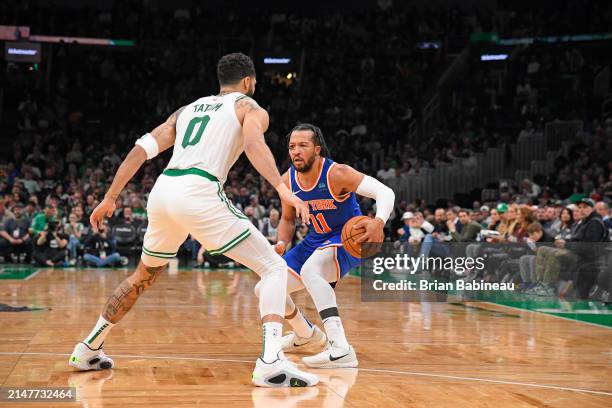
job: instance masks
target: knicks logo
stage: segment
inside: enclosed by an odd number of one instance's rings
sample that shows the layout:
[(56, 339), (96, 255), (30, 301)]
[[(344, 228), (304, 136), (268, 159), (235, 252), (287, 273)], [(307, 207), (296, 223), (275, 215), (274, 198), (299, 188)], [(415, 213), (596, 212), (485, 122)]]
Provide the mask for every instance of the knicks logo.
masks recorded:
[(311, 207), (309, 208), (313, 211), (317, 211), (332, 210), (337, 209), (333, 199), (318, 199), (316, 200), (310, 200), (305, 203)]

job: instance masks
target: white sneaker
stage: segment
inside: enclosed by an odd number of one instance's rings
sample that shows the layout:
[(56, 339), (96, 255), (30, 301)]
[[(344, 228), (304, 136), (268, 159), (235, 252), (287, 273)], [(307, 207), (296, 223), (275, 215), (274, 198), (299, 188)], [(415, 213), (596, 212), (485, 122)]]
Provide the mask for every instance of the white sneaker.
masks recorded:
[(335, 347), (329, 346), (322, 352), (312, 356), (304, 357), (302, 360), (305, 365), (311, 368), (354, 368), (358, 366), (358, 361), (353, 347), (349, 345), (349, 349), (348, 350)]
[(313, 331), (312, 335), (308, 338), (299, 337), (295, 332), (290, 332), (286, 335), (282, 337), (282, 349), (286, 352), (290, 352), (312, 346), (315, 347), (323, 347), (327, 342), (327, 338), (325, 333), (315, 325), (313, 325)]
[(276, 360), (271, 363), (266, 363), (260, 358), (257, 359), (256, 366), (252, 375), (252, 383), (257, 386), (262, 387), (303, 387), (314, 386), (320, 381), (316, 375), (301, 371), (294, 363), (283, 357)]
[(69, 361), (69, 365), (83, 371), (88, 370), (96, 370), (109, 369), (113, 368), (114, 364), (113, 360), (106, 356), (101, 347), (98, 349), (92, 349), (84, 343), (80, 342), (75, 347)]

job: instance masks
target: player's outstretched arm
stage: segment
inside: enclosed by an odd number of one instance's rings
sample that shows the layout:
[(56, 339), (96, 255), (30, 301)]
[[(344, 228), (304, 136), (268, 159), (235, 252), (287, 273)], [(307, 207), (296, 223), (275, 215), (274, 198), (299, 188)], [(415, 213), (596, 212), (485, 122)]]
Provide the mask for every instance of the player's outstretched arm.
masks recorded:
[(353, 227), (358, 229), (364, 228), (367, 232), (357, 240), (358, 243), (367, 242), (382, 242), (384, 238), (383, 229), (394, 207), (395, 197), (393, 190), (371, 176), (367, 176), (347, 165), (339, 164), (333, 166), (330, 175), (332, 193), (337, 196), (341, 196), (353, 192), (376, 200), (376, 215), (374, 219), (362, 221)]
[[(286, 248), (290, 244), (295, 233), (295, 224), (296, 215), (295, 208), (288, 204), (282, 201), (282, 211), (277, 232), (277, 243), (275, 246), (276, 251), (281, 255), (285, 252)], [(282, 176), (284, 184), (289, 187), (289, 173), (287, 172)]]
[(256, 102), (249, 97), (243, 97), (236, 102), (236, 111), (239, 118), (244, 117), (242, 122), (244, 150), (249, 160), (255, 168), (277, 191), (281, 200), (295, 208), (296, 213), (304, 222), (308, 222), (309, 214), (307, 206), (298, 198), (294, 195), (282, 180), (272, 153), (265, 142), (264, 134), (268, 127), (269, 123), (269, 118), (268, 114), (264, 109), (260, 108)]
[(96, 232), (105, 215), (111, 217), (115, 209), (115, 201), (125, 186), (136, 173), (147, 159), (151, 159), (174, 145), (176, 134), (176, 121), (178, 116), (184, 108), (181, 108), (174, 113), (163, 123), (150, 132), (138, 139), (135, 145), (128, 154), (119, 167), (114, 177), (113, 181), (102, 202), (95, 208), (90, 217), (90, 223)]

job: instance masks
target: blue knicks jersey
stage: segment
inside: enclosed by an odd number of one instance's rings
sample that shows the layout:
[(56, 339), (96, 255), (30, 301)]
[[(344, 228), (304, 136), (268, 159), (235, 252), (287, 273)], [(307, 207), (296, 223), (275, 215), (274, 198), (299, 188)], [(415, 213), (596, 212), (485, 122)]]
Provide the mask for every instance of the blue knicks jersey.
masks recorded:
[(308, 239), (318, 241), (324, 241), (335, 235), (340, 233), (345, 223), (354, 216), (362, 215), (354, 192), (348, 193), (339, 197), (333, 195), (329, 183), (329, 171), (335, 164), (330, 158), (322, 158), (323, 162), (318, 178), (315, 184), (308, 189), (303, 188), (298, 181), (294, 167), (290, 166), (290, 184), (292, 192), (303, 201), (307, 203), (310, 211), (310, 221)]

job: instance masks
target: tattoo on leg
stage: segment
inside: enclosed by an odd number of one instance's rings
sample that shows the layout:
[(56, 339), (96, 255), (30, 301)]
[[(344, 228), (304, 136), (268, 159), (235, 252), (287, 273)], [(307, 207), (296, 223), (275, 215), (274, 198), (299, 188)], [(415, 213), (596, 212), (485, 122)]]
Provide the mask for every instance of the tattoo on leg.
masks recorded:
[(107, 320), (112, 323), (117, 323), (132, 307), (140, 295), (153, 284), (165, 266), (155, 267), (143, 267), (145, 274), (141, 274), (135, 279), (133, 275), (124, 280), (108, 299), (104, 307), (102, 315)]

